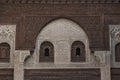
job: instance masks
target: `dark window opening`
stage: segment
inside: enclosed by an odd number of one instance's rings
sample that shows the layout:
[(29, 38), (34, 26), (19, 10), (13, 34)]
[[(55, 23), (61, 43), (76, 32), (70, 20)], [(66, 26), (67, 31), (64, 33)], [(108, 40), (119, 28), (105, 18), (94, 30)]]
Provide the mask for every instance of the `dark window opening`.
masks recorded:
[(71, 50), (71, 61), (74, 62), (81, 62), (85, 61), (85, 54), (86, 54), (85, 50), (85, 46), (83, 42), (79, 41), (76, 41), (72, 43)]
[(79, 47), (77, 47), (76, 50), (76, 56), (80, 56), (81, 52)]
[(10, 58), (10, 45), (7, 43), (1, 43), (0, 46), (0, 62), (9, 62)]
[(120, 43), (118, 43), (115, 47), (115, 60), (118, 62), (120, 62)]
[(44, 56), (48, 57), (49, 55), (49, 49), (47, 48), (45, 48), (45, 51)]
[(39, 62), (54, 62), (54, 47), (52, 43), (48, 41), (46, 41), (42, 43), (40, 47), (40, 53), (39, 58)]

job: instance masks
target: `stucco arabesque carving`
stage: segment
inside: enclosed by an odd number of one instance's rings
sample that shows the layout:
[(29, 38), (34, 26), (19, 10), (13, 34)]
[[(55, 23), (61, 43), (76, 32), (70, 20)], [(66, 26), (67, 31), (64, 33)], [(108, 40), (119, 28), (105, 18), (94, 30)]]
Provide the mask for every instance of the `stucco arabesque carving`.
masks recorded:
[(9, 40), (13, 39), (15, 35), (14, 36), (15, 32), (15, 31), (6, 26), (7, 27), (2, 28), (4, 27), (0, 27), (0, 38), (4, 40)]
[(111, 35), (112, 39), (117, 40), (115, 41), (120, 41), (120, 27), (113, 27), (110, 32), (111, 32)]

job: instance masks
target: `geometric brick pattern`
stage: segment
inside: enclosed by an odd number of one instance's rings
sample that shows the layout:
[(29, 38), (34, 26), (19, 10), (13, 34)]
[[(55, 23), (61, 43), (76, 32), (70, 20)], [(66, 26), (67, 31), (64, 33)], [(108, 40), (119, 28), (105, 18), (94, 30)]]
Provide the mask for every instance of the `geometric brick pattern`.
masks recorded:
[(25, 69), (25, 80), (100, 80), (100, 70), (98, 69), (72, 69), (74, 70), (70, 69), (57, 69), (43, 70), (45, 69), (39, 70), (40, 69), (33, 70), (29, 69)]

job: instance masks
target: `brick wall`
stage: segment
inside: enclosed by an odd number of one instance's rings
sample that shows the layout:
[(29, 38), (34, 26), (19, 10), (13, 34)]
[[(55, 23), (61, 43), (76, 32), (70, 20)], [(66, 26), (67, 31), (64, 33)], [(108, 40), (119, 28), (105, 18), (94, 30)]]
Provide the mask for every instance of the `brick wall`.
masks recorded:
[(0, 80), (13, 80), (13, 69), (0, 69)]
[(37, 70), (39, 69), (34, 70), (30, 69), (25, 69), (25, 80), (100, 80), (100, 73), (99, 69), (64, 69), (66, 70), (62, 69), (58, 69), (44, 70), (45, 69), (41, 70)]
[(31, 4), (14, 4), (11, 3), (7, 4), (0, 4), (0, 24), (15, 24), (17, 25), (16, 44), (16, 49), (20, 49), (24, 50), (27, 49), (31, 50), (34, 49), (36, 38), (39, 33), (45, 26), (45, 25), (54, 20), (60, 18), (65, 18), (70, 19), (77, 23), (84, 29), (88, 36), (90, 44), (90, 48), (92, 51), (99, 50), (109, 50), (109, 34), (108, 25), (111, 24), (119, 24), (120, 22), (120, 4), (113, 4), (115, 3), (109, 4), (92, 4), (88, 3), (80, 4), (82, 3), (76, 4)]

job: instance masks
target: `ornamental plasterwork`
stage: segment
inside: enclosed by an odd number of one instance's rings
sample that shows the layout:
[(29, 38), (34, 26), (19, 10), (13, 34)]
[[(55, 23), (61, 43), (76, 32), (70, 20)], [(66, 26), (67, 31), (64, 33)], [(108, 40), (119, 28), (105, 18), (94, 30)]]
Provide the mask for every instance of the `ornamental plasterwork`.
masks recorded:
[(112, 29), (110, 30), (112, 39), (117, 40), (115, 41), (120, 41), (120, 26), (115, 26), (110, 28)]
[(14, 39), (15, 35), (15, 30), (16, 30), (15, 26), (11, 25), (0, 25), (0, 39), (5, 40), (9, 40)]

